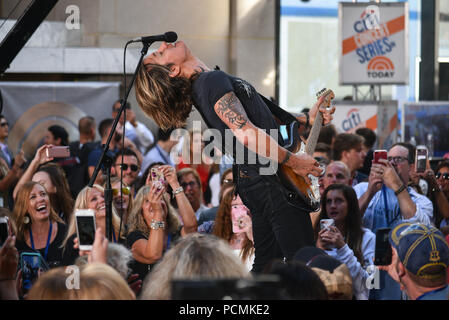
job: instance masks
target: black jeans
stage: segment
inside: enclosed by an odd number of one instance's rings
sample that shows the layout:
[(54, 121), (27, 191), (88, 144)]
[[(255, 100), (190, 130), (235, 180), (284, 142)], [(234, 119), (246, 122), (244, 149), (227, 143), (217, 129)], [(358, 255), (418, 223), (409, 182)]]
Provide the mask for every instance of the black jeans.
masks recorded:
[(252, 271), (256, 273), (262, 272), (268, 263), (273, 259), (281, 259), (285, 258), (289, 261), (299, 249), (305, 246), (314, 246), (314, 241), (313, 230), (310, 217), (310, 209), (308, 209), (299, 197), (293, 197), (291, 193), (281, 185), (277, 176), (273, 175), (259, 175), (259, 169), (257, 166), (245, 165), (239, 165), (237, 170), (233, 170), (238, 176), (233, 178), (237, 183), (238, 192), (244, 204), (249, 208), (252, 215), (252, 223), (255, 251), (255, 259)]

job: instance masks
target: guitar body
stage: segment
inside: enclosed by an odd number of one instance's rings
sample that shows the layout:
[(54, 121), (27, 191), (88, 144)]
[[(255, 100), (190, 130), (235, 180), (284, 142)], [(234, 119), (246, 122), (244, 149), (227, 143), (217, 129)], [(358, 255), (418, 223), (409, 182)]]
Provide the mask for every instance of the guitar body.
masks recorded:
[[(320, 209), (320, 196), (318, 178), (312, 175), (307, 175), (311, 182), (310, 186), (303, 177), (295, 173), (292, 168), (282, 164), (279, 164), (278, 175), (283, 185), (296, 194), (310, 207), (312, 211), (316, 211)], [(322, 125), (322, 114), (317, 112), (316, 118), (309, 135), (306, 144), (301, 141), (298, 130), (299, 126), (297, 122), (291, 123), (288, 127), (289, 141), (283, 146), (293, 154), (304, 153), (312, 155), (314, 151)], [(332, 99), (334, 98), (334, 93), (330, 90), (322, 89), (317, 95), (321, 106), (329, 107)]]
[[(308, 184), (303, 177), (295, 173), (292, 168), (285, 165), (280, 165), (278, 175), (283, 185), (288, 189), (296, 194), (310, 207), (312, 211), (316, 211), (320, 209), (320, 199), (318, 178), (309, 174), (309, 179), (311, 179), (311, 185)], [(296, 148), (286, 148), (291, 152), (295, 154), (304, 153), (305, 145), (303, 142), (299, 142), (300, 139), (298, 135), (296, 138), (297, 143), (292, 145)]]

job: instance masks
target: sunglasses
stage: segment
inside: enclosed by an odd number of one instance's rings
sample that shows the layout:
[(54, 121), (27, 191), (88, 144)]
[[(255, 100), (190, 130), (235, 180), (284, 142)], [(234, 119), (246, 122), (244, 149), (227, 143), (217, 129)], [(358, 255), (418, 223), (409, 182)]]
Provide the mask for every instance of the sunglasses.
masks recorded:
[(439, 179), (441, 177), (446, 180), (449, 180), (449, 173), (439, 173), (435, 174), (436, 179)]
[(192, 189), (193, 188), (197, 186), (197, 183), (194, 181), (192, 181), (188, 183), (182, 183), (180, 184), (183, 189), (186, 189), (189, 185)]
[[(129, 187), (122, 187), (122, 194), (125, 195), (129, 195), (131, 192), (131, 188)], [(115, 188), (112, 189), (113, 195), (114, 196), (120, 195), (119, 194), (120, 189), (116, 188)]]
[(130, 167), (131, 171), (135, 172), (139, 170), (139, 167), (137, 165), (133, 164), (130, 165), (126, 164), (119, 164), (119, 165), (124, 171), (128, 170), (128, 167)]
[(9, 123), (7, 122), (2, 122), (4, 123), (0, 123), (1, 128), (2, 127), (9, 126)]

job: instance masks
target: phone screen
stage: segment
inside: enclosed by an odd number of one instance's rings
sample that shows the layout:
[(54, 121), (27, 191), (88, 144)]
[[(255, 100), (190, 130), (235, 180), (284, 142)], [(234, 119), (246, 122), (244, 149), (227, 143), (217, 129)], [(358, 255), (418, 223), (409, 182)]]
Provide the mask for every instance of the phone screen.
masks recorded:
[(416, 172), (420, 173), (425, 172), (427, 164), (427, 150), (425, 149), (417, 149), (416, 152)]
[(390, 245), (389, 236), (390, 228), (381, 228), (376, 231), (376, 239), (375, 256), (375, 260), (374, 265), (391, 265), (392, 254), (391, 243)]
[(22, 284), (23, 294), (29, 291), (34, 283), (38, 277), (41, 266), (40, 261), (41, 261), (40, 254), (32, 253), (21, 253), (22, 279)]
[(8, 236), (8, 226), (7, 222), (0, 222), (0, 246), (2, 246), (6, 240)]
[(93, 245), (95, 237), (95, 233), (96, 231), (95, 229), (94, 216), (76, 216), (76, 217), (78, 232), (79, 239), (78, 240), (80, 245)]

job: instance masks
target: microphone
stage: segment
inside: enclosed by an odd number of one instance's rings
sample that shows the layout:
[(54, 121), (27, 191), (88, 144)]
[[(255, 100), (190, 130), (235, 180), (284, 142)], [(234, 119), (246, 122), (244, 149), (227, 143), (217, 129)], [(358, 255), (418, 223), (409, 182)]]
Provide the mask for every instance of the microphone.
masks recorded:
[(170, 43), (176, 41), (178, 37), (176, 33), (172, 31), (170, 31), (160, 35), (149, 36), (136, 38), (130, 41), (130, 43), (141, 42), (145, 44), (146, 44), (158, 41), (162, 41)]

